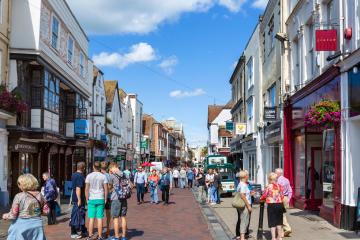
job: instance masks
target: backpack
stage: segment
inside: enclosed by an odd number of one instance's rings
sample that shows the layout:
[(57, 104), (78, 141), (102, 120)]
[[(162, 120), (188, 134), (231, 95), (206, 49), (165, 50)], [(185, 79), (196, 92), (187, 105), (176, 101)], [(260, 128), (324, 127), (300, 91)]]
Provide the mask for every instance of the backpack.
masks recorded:
[(118, 178), (119, 182), (118, 186), (115, 186), (114, 189), (117, 195), (119, 200), (125, 200), (130, 198), (131, 196), (131, 189), (129, 181), (129, 179), (125, 176), (120, 177), (118, 174), (113, 174)]
[(170, 184), (170, 174), (164, 174), (166, 175), (162, 175), (161, 179), (160, 182), (161, 180), (161, 185), (164, 186), (169, 186)]

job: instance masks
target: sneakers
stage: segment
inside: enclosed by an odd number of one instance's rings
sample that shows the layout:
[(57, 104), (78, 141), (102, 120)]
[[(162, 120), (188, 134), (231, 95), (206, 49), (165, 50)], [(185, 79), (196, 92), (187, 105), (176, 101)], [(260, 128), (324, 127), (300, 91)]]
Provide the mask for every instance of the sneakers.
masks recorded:
[(82, 237), (82, 235), (76, 234), (71, 234), (71, 239), (81, 239)]

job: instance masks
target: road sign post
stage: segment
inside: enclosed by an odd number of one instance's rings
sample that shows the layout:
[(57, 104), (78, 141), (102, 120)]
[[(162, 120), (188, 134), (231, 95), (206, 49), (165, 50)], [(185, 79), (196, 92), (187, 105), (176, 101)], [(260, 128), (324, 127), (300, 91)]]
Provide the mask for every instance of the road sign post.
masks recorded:
[(263, 238), (263, 224), (264, 212), (264, 208), (265, 202), (261, 201), (263, 202), (260, 202), (260, 207), (259, 220), (257, 236), (257, 240), (262, 240)]

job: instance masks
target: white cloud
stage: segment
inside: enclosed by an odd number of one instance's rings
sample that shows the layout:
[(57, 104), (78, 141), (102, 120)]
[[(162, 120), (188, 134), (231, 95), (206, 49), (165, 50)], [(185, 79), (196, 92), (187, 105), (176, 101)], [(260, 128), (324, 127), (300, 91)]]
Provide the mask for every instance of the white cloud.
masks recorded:
[(93, 56), (93, 60), (96, 66), (108, 66), (117, 67), (121, 69), (126, 67), (131, 64), (142, 62), (147, 62), (155, 60), (156, 56), (155, 51), (152, 46), (147, 43), (141, 42), (130, 47), (129, 52), (123, 54), (119, 53), (114, 53), (102, 52)]
[(215, 5), (218, 4), (227, 8), (232, 12), (238, 12), (243, 4), (246, 0), (144, 0), (90, 0), (66, 0), (84, 28), (90, 34), (119, 34), (134, 33), (145, 34), (156, 30), (161, 24), (175, 21), (179, 19), (182, 14), (192, 12), (206, 12)]
[(162, 60), (159, 65), (160, 68), (166, 73), (170, 75), (171, 74), (172, 74), (174, 69), (173, 68), (178, 64), (178, 60), (176, 56), (172, 55), (174, 56), (171, 56)]
[(227, 8), (232, 12), (239, 12), (242, 6), (247, 0), (219, 0), (219, 5), (221, 5)]
[(176, 118), (174, 117), (170, 117), (166, 120), (171, 121), (176, 121)]
[(199, 88), (192, 91), (189, 91), (175, 90), (171, 92), (170, 93), (170, 97), (177, 98), (193, 97), (200, 96), (206, 94), (206, 93), (203, 89)]
[(268, 1), (269, 0), (255, 0), (257, 1), (253, 2), (252, 7), (261, 9), (262, 10), (266, 8)]

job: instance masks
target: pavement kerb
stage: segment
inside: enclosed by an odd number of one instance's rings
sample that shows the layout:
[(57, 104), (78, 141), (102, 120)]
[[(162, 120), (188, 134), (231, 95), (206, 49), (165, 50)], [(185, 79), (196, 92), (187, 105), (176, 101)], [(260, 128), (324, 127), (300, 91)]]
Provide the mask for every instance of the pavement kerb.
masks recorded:
[[(230, 240), (234, 238), (235, 237), (223, 221), (219, 216), (213, 209), (213, 208), (209, 206), (205, 203), (199, 203), (197, 200), (197, 191), (196, 189), (192, 189), (192, 191), (196, 201), (197, 202), (203, 217), (207, 224), (212, 237), (215, 240)], [(216, 218), (215, 222), (214, 219), (209, 219), (213, 216), (210, 215), (212, 215)]]

